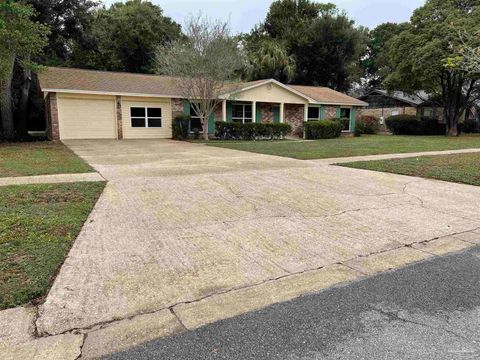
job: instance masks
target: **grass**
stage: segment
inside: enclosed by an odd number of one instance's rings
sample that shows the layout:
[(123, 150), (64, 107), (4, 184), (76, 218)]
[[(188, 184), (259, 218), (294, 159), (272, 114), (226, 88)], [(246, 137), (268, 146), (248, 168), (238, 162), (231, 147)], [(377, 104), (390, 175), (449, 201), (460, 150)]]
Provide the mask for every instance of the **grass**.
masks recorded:
[(480, 186), (480, 153), (469, 153), (467, 154), (459, 154), (432, 156), (414, 157), (413, 158), (367, 161), (339, 164), (338, 165), (347, 167), (400, 174), (447, 181)]
[(94, 171), (87, 163), (76, 155), (68, 148), (64, 145), (60, 143), (48, 142), (31, 142), (29, 143), (8, 143), (0, 144), (0, 177), (9, 177), (39, 175), (69, 173), (82, 173)]
[(238, 150), (293, 158), (305, 160), (370, 155), (380, 154), (401, 153), (433, 151), (462, 149), (469, 148), (480, 148), (480, 136), (476, 135), (466, 136), (462, 136), (455, 138), (450, 138), (443, 136), (411, 136), (365, 135), (361, 137), (343, 137), (335, 139), (330, 139), (309, 141), (210, 141), (208, 145)]
[(106, 183), (100, 182), (81, 182), (64, 184), (21, 185), (0, 187), (0, 310), (38, 300), (46, 294), (59, 268), (63, 262), (74, 240), (80, 231), (104, 187)]

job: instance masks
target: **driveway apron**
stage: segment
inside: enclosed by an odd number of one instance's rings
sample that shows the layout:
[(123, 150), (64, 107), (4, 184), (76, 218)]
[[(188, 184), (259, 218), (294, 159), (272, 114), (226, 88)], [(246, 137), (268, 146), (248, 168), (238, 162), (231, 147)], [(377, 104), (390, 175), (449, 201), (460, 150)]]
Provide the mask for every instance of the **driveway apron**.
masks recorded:
[(39, 309), (38, 328), (40, 334), (58, 334), (75, 329), (82, 329), (199, 300), (235, 289), (247, 288), (277, 279), (434, 239), (480, 228), (480, 188), (470, 186), (333, 166), (321, 161), (304, 161), (243, 152), (183, 142), (153, 140), (91, 141), (67, 141), (67, 145), (96, 169), (109, 182), (72, 248), (45, 302)]

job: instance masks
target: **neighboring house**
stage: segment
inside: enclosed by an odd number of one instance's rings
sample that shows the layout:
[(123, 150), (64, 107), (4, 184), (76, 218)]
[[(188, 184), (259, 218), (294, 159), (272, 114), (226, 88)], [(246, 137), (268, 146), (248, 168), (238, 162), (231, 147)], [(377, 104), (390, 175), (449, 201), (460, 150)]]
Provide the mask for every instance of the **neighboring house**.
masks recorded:
[[(191, 108), (189, 102), (182, 97), (180, 89), (180, 78), (152, 75), (85, 70), (68, 68), (51, 68), (39, 74), (40, 86), (45, 98), (49, 138), (54, 139), (86, 139), (105, 138), (109, 139), (162, 138), (172, 138), (172, 119), (178, 114), (187, 113), (192, 115), (190, 129), (201, 127), (199, 120)], [(328, 88), (290, 85), (285, 85), (273, 79), (267, 79), (247, 83), (229, 84), (218, 97), (223, 100), (209, 120), (208, 129), (210, 133), (214, 133), (214, 121), (257, 122), (285, 122), (291, 124), (295, 134), (302, 134), (304, 121), (331, 118), (347, 117), (351, 119), (347, 131), (354, 131), (357, 109), (369, 105), (364, 102)]]
[(412, 95), (399, 91), (388, 92), (387, 90), (376, 89), (364, 95), (357, 98), (368, 103), (368, 107), (361, 110), (361, 115), (369, 116), (373, 116), (383, 120), (391, 116), (398, 115), (411, 115), (429, 117), (435, 117), (441, 122), (443, 118), (443, 108), (439, 107), (432, 101), (427, 93), (421, 90), (417, 95)]

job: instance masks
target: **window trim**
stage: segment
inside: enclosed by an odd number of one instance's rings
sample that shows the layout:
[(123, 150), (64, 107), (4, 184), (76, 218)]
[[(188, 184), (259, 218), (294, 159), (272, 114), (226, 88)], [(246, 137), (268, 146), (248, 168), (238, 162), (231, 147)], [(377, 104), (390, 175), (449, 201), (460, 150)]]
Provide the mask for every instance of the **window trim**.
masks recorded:
[[(254, 118), (253, 109), (253, 108), (252, 104), (240, 103), (234, 103), (233, 102), (231, 111), (232, 113), (232, 117), (231, 118), (232, 122), (236, 122), (236, 120), (241, 120), (241, 124), (246, 124), (245, 120), (251, 120), (247, 122), (248, 123), (252, 123)], [(236, 106), (242, 106), (242, 117), (235, 117), (233, 107)], [(246, 113), (245, 108), (246, 106), (250, 106), (252, 115), (250, 118), (246, 117), (245, 114)]]
[(343, 129), (342, 132), (346, 133), (350, 133), (352, 128), (352, 112), (353, 108), (351, 107), (340, 107), (340, 118), (345, 118), (341, 116), (342, 114), (342, 109), (348, 109), (350, 112), (348, 119), (349, 119), (348, 125), (348, 129)]
[[(164, 123), (163, 120), (163, 110), (161, 107), (143, 106), (130, 106), (130, 128), (135, 129), (147, 129), (149, 128), (154, 129), (158, 129), (163, 128)], [(132, 116), (132, 108), (143, 108), (145, 111), (145, 115), (144, 117)], [(162, 116), (160, 117), (149, 117), (148, 115), (148, 111), (149, 107), (151, 109), (160, 109)], [(137, 126), (137, 127), (132, 126), (132, 120), (135, 119), (141, 119), (145, 120), (145, 126), (141, 127)], [(149, 125), (149, 121), (150, 119), (155, 120), (160, 120), (161, 124), (161, 126), (154, 126), (150, 127)]]

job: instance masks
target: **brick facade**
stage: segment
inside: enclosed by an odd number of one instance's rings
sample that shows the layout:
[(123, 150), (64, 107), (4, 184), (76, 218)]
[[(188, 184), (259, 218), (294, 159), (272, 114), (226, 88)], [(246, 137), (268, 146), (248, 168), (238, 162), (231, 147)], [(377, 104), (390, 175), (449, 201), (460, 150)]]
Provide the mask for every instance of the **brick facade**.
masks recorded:
[(120, 96), (116, 96), (115, 103), (116, 101), (116, 112), (117, 132), (117, 139), (123, 139), (123, 132), (122, 113), (122, 97)]
[(172, 113), (172, 120), (177, 116), (183, 114), (184, 109), (183, 104), (183, 99), (177, 98), (173, 98), (171, 99)]
[(274, 122), (274, 118), (273, 107), (278, 106), (278, 104), (264, 103), (257, 103), (257, 108), (258, 106), (260, 107), (261, 117), (261, 122), (264, 124), (268, 123), (272, 123)]
[(326, 106), (325, 109), (325, 119), (332, 119), (338, 117), (336, 116), (337, 112), (337, 107), (335, 106)]
[(303, 137), (304, 110), (304, 105), (294, 104), (285, 104), (285, 111), (284, 115), (285, 123), (291, 124), (292, 130), (292, 134), (298, 136)]
[(46, 99), (46, 105), (47, 127), (47, 135), (50, 140), (60, 140), (59, 126), (58, 119), (58, 109), (57, 94), (54, 92), (49, 93)]

